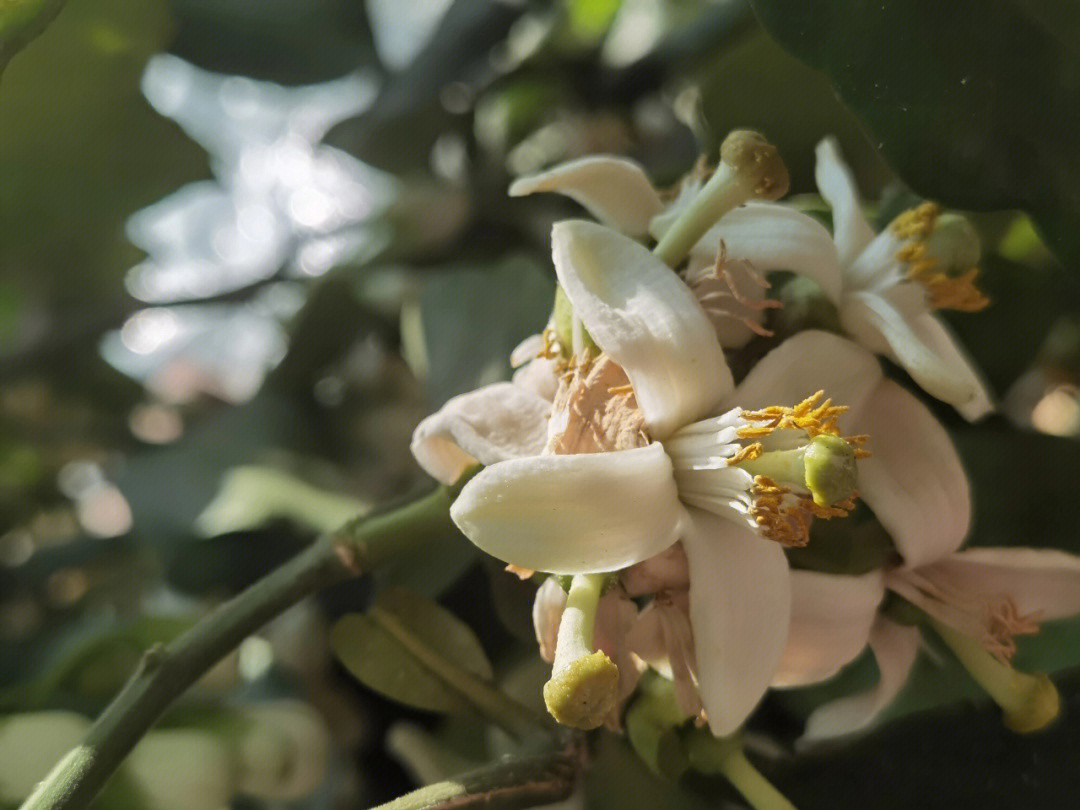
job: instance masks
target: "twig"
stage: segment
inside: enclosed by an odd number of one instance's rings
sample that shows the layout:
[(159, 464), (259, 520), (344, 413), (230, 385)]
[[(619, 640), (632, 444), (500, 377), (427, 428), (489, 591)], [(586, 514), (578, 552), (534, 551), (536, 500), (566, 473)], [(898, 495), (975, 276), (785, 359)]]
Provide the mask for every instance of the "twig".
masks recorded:
[(462, 775), (454, 779), (426, 786), (380, 806), (374, 810), (464, 810), (480, 806), (489, 810), (517, 810), (561, 801), (569, 797), (585, 765), (586, 753), (583, 739), (578, 735), (568, 735), (566, 744), (562, 749), (519, 759), (494, 764)]
[(133, 747), (177, 698), (211, 667), (265, 623), (307, 595), (339, 582), (366, 573), (382, 560), (456, 531), (449, 517), (449, 506), (471, 474), (467, 473), (454, 486), (441, 486), (428, 496), (395, 510), (358, 520), (335, 533), (322, 536), (312, 546), (213, 611), (191, 629), (169, 643), (148, 649), (133, 676), (91, 727), (85, 740), (61, 760), (22, 806), (21, 810), (70, 810), (87, 807)]

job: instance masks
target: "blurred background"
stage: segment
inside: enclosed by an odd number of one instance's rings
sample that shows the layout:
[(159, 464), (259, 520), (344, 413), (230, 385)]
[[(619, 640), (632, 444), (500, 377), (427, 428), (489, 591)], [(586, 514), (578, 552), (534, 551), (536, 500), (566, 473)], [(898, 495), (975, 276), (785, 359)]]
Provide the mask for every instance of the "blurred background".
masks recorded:
[[(430, 486), (406, 449), (415, 422), (451, 396), (509, 375), (508, 353), (548, 319), (554, 287), (547, 242), (551, 223), (578, 210), (560, 197), (506, 198), (513, 177), (596, 151), (628, 155), (643, 163), (659, 186), (671, 186), (734, 127), (759, 128), (778, 146), (791, 172), (793, 194), (813, 194), (813, 146), (827, 133), (838, 137), (880, 226), (918, 198), (889, 167), (910, 167), (907, 134), (882, 138), (873, 112), (841, 101), (828, 77), (783, 50), (743, 0), (565, 0), (531, 4), (489, 0), (142, 0), (70, 0), (45, 32), (9, 62), (0, 82), (0, 807), (16, 806), (29, 774), (41, 775), (123, 683), (146, 645), (175, 635), (209, 609), (350, 516)], [(98, 803), (98, 807), (361, 807), (388, 800), (417, 784), (490, 758), (507, 744), (470, 717), (441, 718), (388, 701), (333, 662), (326, 634), (335, 617), (364, 608), (373, 587), (404, 586), (436, 600), (471, 626), (507, 688), (534, 703), (545, 674), (529, 625), (530, 586), (503, 575), (460, 537), (446, 543), (380, 572), (374, 584), (346, 583), (299, 605), (246, 641), (169, 714)], [(972, 215), (984, 240), (983, 285), (996, 305), (978, 314), (947, 313), (1001, 399), (1003, 415), (975, 429), (938, 406), (972, 471), (976, 492), (1009, 493), (1006, 506), (978, 496), (975, 543), (1074, 546), (1080, 417), (1080, 288), (1022, 212), (999, 210)], [(903, 769), (889, 753), (915, 733), (938, 739), (921, 757), (964, 756), (966, 738), (928, 732), (951, 727), (945, 716), (889, 729), (855, 757), (777, 765), (774, 775), (803, 806), (831, 806), (837, 790), (860, 796), (885, 762), (903, 798)], [(716, 783), (675, 788), (652, 779), (617, 738), (603, 739), (588, 787), (589, 806), (715, 806)], [(942, 685), (929, 664), (894, 715), (951, 702), (967, 687)], [(789, 738), (810, 703), (797, 697), (765, 705), (763, 727)], [(1080, 642), (1080, 626), (1066, 626), (1057, 641), (1029, 653), (1044, 668), (1059, 668)], [(1020, 752), (1004, 742), (993, 767), (1006, 771), (1012, 755), (1059, 763), (1060, 740)], [(1000, 198), (951, 181), (954, 205), (1001, 209)], [(949, 125), (923, 109), (922, 132), (940, 136)], [(941, 193), (916, 170), (902, 172), (922, 194)], [(966, 734), (994, 734), (974, 709)], [(949, 156), (923, 151), (931, 174)]]

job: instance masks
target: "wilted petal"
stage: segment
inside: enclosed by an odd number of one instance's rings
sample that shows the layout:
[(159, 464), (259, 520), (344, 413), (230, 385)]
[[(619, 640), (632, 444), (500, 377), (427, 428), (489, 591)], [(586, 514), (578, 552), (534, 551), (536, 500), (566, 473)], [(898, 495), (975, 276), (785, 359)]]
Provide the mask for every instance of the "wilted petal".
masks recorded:
[(832, 208), (834, 238), (841, 263), (847, 266), (874, 238), (874, 232), (860, 210), (857, 189), (851, 172), (840, 156), (838, 144), (834, 138), (829, 137), (821, 141), (816, 148), (816, 159), (815, 178), (819, 191)]
[(466, 485), (451, 508), (451, 517), (466, 536), (481, 549), (501, 560), (526, 568), (560, 574), (594, 573), (618, 570), (655, 555), (677, 541), (688, 518), (678, 499), (671, 464), (660, 443), (643, 448), (605, 453), (540, 456), (510, 460), (484, 469)]
[(640, 244), (611, 229), (581, 220), (556, 223), (552, 235), (554, 263), (558, 277), (571, 303), (595, 342), (626, 371), (653, 438), (663, 439), (673, 431), (708, 414), (724, 394), (732, 390), (732, 378), (711, 324), (690, 290), (676, 274)]
[(829, 232), (814, 219), (785, 205), (762, 203), (749, 203), (724, 215), (693, 248), (692, 255), (714, 260), (722, 242), (728, 259), (748, 261), (759, 274), (775, 270), (789, 270), (817, 282), (831, 301), (839, 305), (841, 295), (842, 273), (836, 248)]
[(1080, 557), (1052, 549), (1016, 548), (971, 548), (941, 559), (920, 571), (935, 584), (956, 589), (964, 593), (982, 594), (992, 598), (1009, 597), (1021, 616), (1033, 615), (1044, 621), (1080, 615)]
[(877, 662), (880, 674), (879, 683), (871, 690), (825, 704), (814, 711), (808, 719), (801, 743), (807, 743), (852, 733), (869, 726), (897, 695), (906, 683), (920, 647), (921, 639), (918, 628), (900, 625), (880, 617), (871, 631), (869, 643)]
[(736, 731), (760, 700), (772, 680), (784, 650), (791, 613), (791, 581), (787, 561), (781, 547), (732, 522), (695, 508), (691, 513), (692, 524), (683, 540), (691, 576), (689, 595), (690, 620), (693, 628), (700, 696), (713, 734), (724, 737)]
[(454, 397), (447, 401), (440, 410), (424, 419), (414, 432), (410, 448), (420, 465), (432, 476), (446, 484), (455, 481), (467, 467), (477, 462), (488, 465), (513, 458), (538, 454), (545, 445), (550, 402), (519, 386), (502, 382)]
[(886, 298), (874, 293), (856, 293), (846, 297), (841, 310), (841, 321), (845, 329), (861, 342), (872, 347), (882, 347), (883, 340), (889, 349), (887, 353), (908, 372), (918, 385), (931, 395), (954, 406), (967, 420), (973, 421), (993, 410), (991, 396), (982, 383), (972, 363), (962, 352), (946, 328), (931, 311), (906, 315)]
[(591, 156), (567, 162), (545, 171), (518, 179), (511, 184), (508, 192), (510, 196), (522, 196), (538, 192), (552, 191), (567, 195), (583, 206), (600, 221), (634, 237), (647, 236), (650, 219), (662, 210), (663, 204), (644, 171), (638, 164), (628, 159), (609, 156)]
[(881, 378), (880, 365), (874, 356), (853, 342), (827, 332), (808, 330), (789, 338), (759, 361), (728, 399), (730, 407), (753, 409), (776, 405), (794, 405), (821, 389), (836, 405), (848, 405), (851, 416), (858, 412)]
[(970, 526), (971, 506), (968, 482), (959, 458), (945, 430), (924, 405), (903, 387), (890, 380), (882, 380), (853, 422), (851, 429), (870, 436), (865, 446), (872, 456), (858, 462), (858, 486), (862, 497), (888, 531), (908, 567), (918, 567), (958, 549)]
[(883, 573), (879, 570), (859, 576), (837, 575), (798, 570), (792, 572), (792, 614), (789, 634), (777, 674), (771, 684), (775, 687), (792, 687), (814, 683), (829, 678), (860, 654), (866, 645), (884, 593)]

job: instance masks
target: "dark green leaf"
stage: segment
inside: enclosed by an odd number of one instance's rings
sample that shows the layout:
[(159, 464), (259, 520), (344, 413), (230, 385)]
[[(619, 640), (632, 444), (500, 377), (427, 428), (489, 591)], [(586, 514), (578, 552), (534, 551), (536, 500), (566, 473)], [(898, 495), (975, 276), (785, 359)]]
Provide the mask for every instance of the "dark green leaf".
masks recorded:
[(43, 32), (48, 25), (64, 6), (65, 0), (9, 0), (0, 7), (0, 71), (14, 55), (33, 39)]
[(795, 4), (778, 0), (752, 0), (752, 5), (767, 29), (788, 50), (828, 75), (840, 96), (872, 131), (889, 162), (916, 192), (953, 206), (970, 209), (1021, 208), (1031, 213), (1058, 255), (1065, 261), (1080, 260), (1080, 193), (1080, 150), (1080, 16), (1072, 0), (887, 0), (871, 3), (842, 0), (812, 0)]
[(368, 613), (347, 615), (337, 622), (331, 632), (330, 641), (333, 651), (346, 668), (366, 686), (394, 700), (429, 711), (450, 712), (461, 709), (464, 704), (458, 693), (411, 651), (410, 645), (417, 642), (445, 661), (484, 678), (492, 678), (492, 669), (482, 647), (470, 628), (448, 611), (416, 594), (399, 588), (382, 592)]

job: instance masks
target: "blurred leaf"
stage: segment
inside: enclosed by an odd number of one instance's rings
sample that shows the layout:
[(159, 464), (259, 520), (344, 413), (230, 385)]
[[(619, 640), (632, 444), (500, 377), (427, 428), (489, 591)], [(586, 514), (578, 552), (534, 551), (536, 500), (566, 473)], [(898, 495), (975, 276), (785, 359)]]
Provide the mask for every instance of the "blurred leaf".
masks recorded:
[(815, 0), (794, 5), (780, 0), (752, 0), (752, 5), (766, 27), (790, 52), (829, 75), (839, 94), (876, 135), (887, 158), (916, 192), (965, 209), (1021, 208), (1030, 212), (1063, 262), (1080, 262), (1080, 195), (1080, 150), (1080, 17), (1072, 0), (957, 0), (948, 4), (925, 0), (856, 3), (843, 0)]
[(486, 679), (492, 678), (492, 669), (482, 647), (470, 628), (448, 611), (416, 594), (399, 588), (382, 592), (368, 613), (347, 615), (334, 624), (330, 638), (331, 648), (346, 668), (366, 686), (390, 698), (414, 707), (439, 712), (453, 712), (465, 705), (457, 692), (436, 672), (415, 656), (410, 647), (418, 644), (450, 663)]
[(11, 58), (22, 48), (45, 30), (48, 25), (64, 6), (66, 0), (7, 0), (0, 8), (0, 73)]
[(457, 394), (510, 377), (509, 354), (522, 339), (540, 331), (547, 321), (554, 295), (554, 284), (549, 275), (531, 260), (521, 257), (511, 257), (488, 268), (465, 267), (445, 269), (426, 284), (421, 294), (418, 310), (403, 326), (403, 341), (412, 348), (410, 362), (421, 376), (425, 376), (431, 402), (436, 405)]

